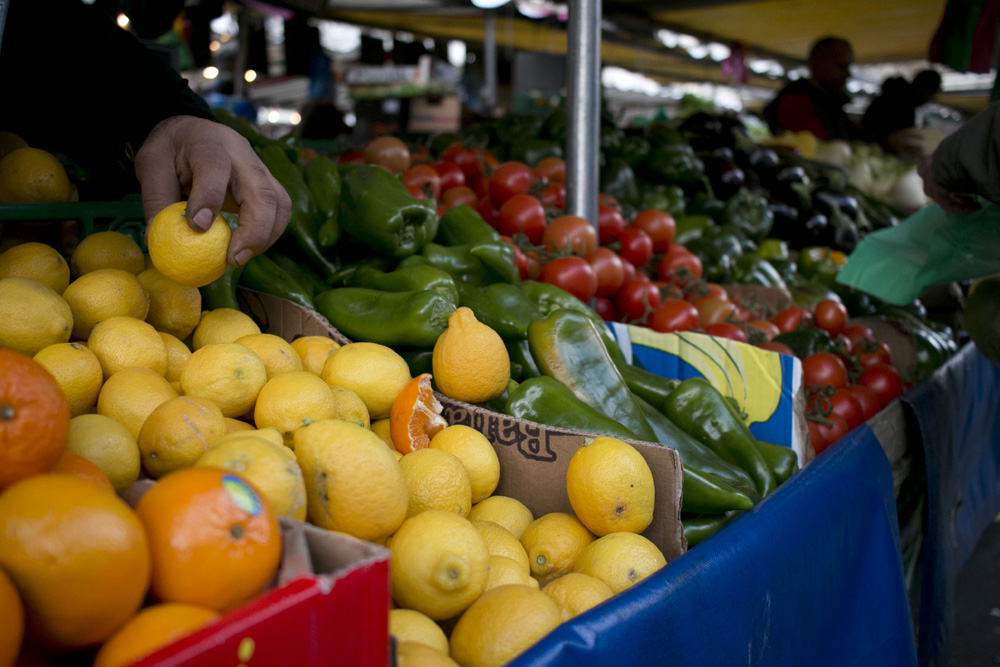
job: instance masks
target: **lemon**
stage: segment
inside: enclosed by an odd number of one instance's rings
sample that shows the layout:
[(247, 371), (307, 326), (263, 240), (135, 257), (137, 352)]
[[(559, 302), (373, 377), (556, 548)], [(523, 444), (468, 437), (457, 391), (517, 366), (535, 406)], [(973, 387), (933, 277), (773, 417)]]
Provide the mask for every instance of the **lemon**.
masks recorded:
[(444, 451), (426, 448), (413, 451), (402, 458), (399, 463), (404, 475), (409, 493), (409, 501), (407, 511), (407, 518), (431, 509), (455, 512), (464, 517), (468, 516), (471, 506), (471, 484), (467, 470), (458, 458)]
[(206, 451), (228, 432), (225, 419), (220, 409), (208, 399), (195, 396), (182, 396), (165, 401), (154, 409), (144, 422), (137, 439), (144, 468), (151, 477), (158, 478), (177, 469), (193, 466)]
[(487, 437), (471, 427), (463, 425), (451, 425), (440, 431), (430, 440), (429, 447), (446, 451), (456, 456), (462, 461), (469, 473), (472, 484), (472, 503), (479, 503), (493, 493), (499, 481), (500, 471), (499, 461), (495, 450)]
[(348, 388), (339, 386), (330, 386), (331, 394), (334, 399), (334, 418), (354, 423), (366, 428), (370, 428), (371, 422), (367, 407), (359, 396)]
[(241, 420), (229, 417), (226, 417), (227, 431), (229, 434), (256, 430), (254, 425)]
[(283, 435), (277, 428), (271, 427), (260, 428), (254, 429), (254, 435), (255, 435), (275, 445), (286, 446)]
[(358, 395), (364, 403), (371, 419), (380, 419), (388, 417), (395, 398), (412, 378), (406, 361), (397, 353), (387, 346), (368, 342), (358, 342), (340, 346), (326, 361), (321, 377), (329, 385), (346, 387)]
[(136, 277), (149, 294), (149, 309), (145, 320), (161, 332), (169, 334), (181, 340), (187, 339), (201, 319), (201, 293), (197, 288), (181, 285), (171, 280), (154, 268), (142, 270)]
[(341, 345), (327, 336), (311, 335), (297, 337), (290, 343), (299, 355), (304, 369), (321, 377), (326, 361)]
[(85, 414), (71, 418), (66, 450), (83, 457), (97, 465), (108, 478), (117, 493), (121, 493), (139, 478), (141, 464), (141, 457), (135, 436), (120, 423), (109, 417), (98, 414)]
[(87, 273), (102, 269), (120, 269), (136, 276), (144, 270), (145, 264), (142, 250), (135, 240), (125, 234), (115, 231), (101, 231), (90, 235), (81, 240), (71, 254), (69, 264), (73, 276), (77, 278)]
[(461, 613), (484, 591), (488, 576), (489, 552), (481, 535), (468, 520), (453, 512), (438, 510), (430, 510), (406, 519), (389, 541), (391, 556), (390, 574), (393, 598), (400, 606), (417, 610), (436, 620), (448, 619)]
[(581, 573), (570, 572), (552, 581), (543, 587), (541, 591), (555, 601), (561, 613), (564, 622), (612, 597), (614, 593), (608, 585), (595, 577)]
[(616, 532), (600, 537), (585, 547), (578, 558), (573, 571), (590, 575), (602, 580), (616, 593), (626, 589), (658, 570), (666, 564), (665, 558), (660, 550), (647, 538), (631, 532)]
[(33, 279), (45, 285), (61, 295), (69, 283), (70, 275), (69, 266), (64, 257), (54, 248), (44, 243), (34, 242), (27, 242), (12, 247), (0, 254), (0, 279), (16, 277)]
[(457, 663), (448, 656), (447, 649), (441, 651), (420, 642), (410, 641), (400, 641), (396, 647), (396, 658), (395, 663), (396, 667), (459, 667)]
[(243, 415), (253, 408), (259, 393), (267, 381), (264, 364), (254, 352), (245, 346), (234, 343), (215, 343), (201, 347), (193, 352), (181, 371), (180, 381), (184, 394), (191, 396), (201, 396), (210, 400), (218, 406), (225, 417), (236, 417)]
[(540, 585), (528, 572), (521, 564), (507, 557), (491, 553), (489, 561), (489, 571), (485, 591), (501, 586), (510, 584), (525, 586), (538, 590)]
[(572, 571), (578, 557), (585, 547), (595, 540), (595, 536), (572, 514), (555, 512), (546, 514), (533, 521), (522, 533), (520, 543), (527, 554), (527, 559), (532, 573), (543, 585), (558, 577)]
[(205, 286), (222, 276), (227, 269), (227, 253), (232, 234), (222, 215), (217, 215), (207, 231), (194, 231), (186, 219), (186, 202), (178, 202), (168, 206), (156, 215), (150, 223), (147, 232), (147, 245), (152, 263), (162, 274), (180, 284), (195, 287)]
[(395, 451), (395, 448), (392, 441), (390, 433), (390, 420), (387, 418), (371, 422), (369, 427), (371, 431), (381, 438), (385, 442), (387, 446)]
[(381, 540), (393, 534), (405, 518), (408, 500), (406, 482), (399, 464), (383, 442), (369, 430), (344, 421), (329, 419), (314, 422), (294, 430), (294, 449), (306, 483), (308, 521), (320, 527), (347, 533), (355, 537), (371, 541)]
[(170, 383), (179, 382), (182, 369), (187, 360), (191, 355), (191, 351), (183, 341), (171, 334), (161, 331), (159, 334), (164, 343), (167, 354), (167, 365), (165, 377)]
[(292, 371), (303, 371), (301, 359), (291, 344), (278, 336), (267, 333), (258, 333), (242, 336), (234, 342), (244, 345), (254, 351), (264, 363), (268, 380), (281, 373)]
[(73, 317), (73, 336), (78, 339), (86, 340), (97, 323), (114, 316), (128, 316), (145, 321), (149, 307), (149, 295), (135, 275), (120, 269), (100, 269), (83, 275), (71, 282), (63, 293), (63, 297), (72, 309)]
[(0, 160), (14, 150), (22, 148), (30, 146), (23, 138), (13, 132), (5, 131), (0, 131)]
[(100, 362), (94, 353), (84, 344), (75, 343), (58, 343), (44, 347), (34, 356), (34, 360), (48, 370), (56, 380), (67, 399), (72, 417), (90, 412), (94, 407), (103, 382), (103, 376)]
[(114, 316), (95, 324), (87, 341), (87, 346), (96, 356), (100, 363), (105, 380), (118, 371), (126, 368), (139, 367), (148, 368), (165, 377), (168, 364), (168, 356), (166, 346), (162, 338), (153, 326), (141, 320), (127, 316)]
[(459, 307), (449, 317), (447, 329), (440, 335), (434, 347), (432, 359), (432, 372), (437, 388), (446, 395), (452, 398), (472, 403), (482, 403), (496, 399), (505, 391), (510, 380), (510, 360), (505, 344), (495, 331), (477, 320), (472, 310), (466, 307)]
[(8, 153), (0, 160), (0, 204), (21, 203), (44, 203), (67, 202), (70, 197), (70, 182), (64, 167), (55, 156), (41, 149), (23, 146)]
[(303, 521), (306, 517), (306, 494), (303, 475), (294, 453), (282, 444), (273, 442), (253, 433), (247, 432), (224, 437), (213, 446), (196, 461), (196, 466), (215, 466), (235, 472), (250, 482), (278, 516)]
[(216, 343), (232, 343), (246, 335), (261, 333), (259, 326), (250, 316), (238, 310), (229, 308), (219, 308), (203, 312), (200, 320), (193, 333), (191, 347), (194, 352), (206, 345)]
[(110, 377), (104, 382), (97, 400), (97, 412), (121, 423), (137, 439), (147, 417), (162, 403), (179, 396), (163, 376), (147, 368), (136, 367), (123, 369)]
[(307, 419), (315, 422), (335, 418), (335, 404), (334, 397), (330, 389), (322, 379), (311, 373), (300, 370), (277, 375), (266, 381), (259, 393), (254, 410), (254, 422), (258, 428), (273, 427), (282, 434), (286, 444), (291, 446), (294, 430), (302, 425)]
[(487, 591), (467, 609), (455, 626), (450, 639), (451, 656), (464, 667), (500, 667), (508, 663), (542, 638), (562, 622), (560, 610), (553, 600), (538, 590), (520, 585), (504, 585)]
[(0, 282), (0, 348), (7, 348), (32, 357), (42, 349), (52, 344), (68, 342), (74, 326), (73, 314), (69, 305), (63, 298), (52, 289), (37, 281), (25, 278), (4, 278)]
[(491, 496), (473, 506), (468, 516), (469, 520), (476, 520), (491, 521), (498, 524), (506, 529), (519, 539), (526, 528), (534, 519), (530, 510), (521, 502), (508, 496)]
[(491, 555), (503, 556), (519, 564), (527, 575), (530, 571), (528, 556), (520, 541), (507, 529), (491, 521), (472, 520), (473, 524), (483, 537)]
[(419, 642), (446, 654), (449, 649), (447, 636), (438, 624), (428, 616), (416, 610), (398, 608), (389, 610), (389, 634), (396, 638), (398, 642)]
[(625, 531), (640, 533), (651, 523), (654, 505), (654, 483), (651, 470), (642, 455), (631, 445), (615, 438), (603, 436), (586, 440), (571, 457), (566, 474), (566, 485), (570, 503), (577, 517), (591, 532), (600, 537), (613, 532)]

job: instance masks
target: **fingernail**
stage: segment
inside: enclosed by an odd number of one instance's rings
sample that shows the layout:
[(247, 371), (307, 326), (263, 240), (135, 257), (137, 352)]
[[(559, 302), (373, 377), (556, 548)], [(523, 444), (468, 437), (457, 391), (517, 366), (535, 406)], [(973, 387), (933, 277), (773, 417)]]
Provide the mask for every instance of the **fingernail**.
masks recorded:
[(248, 249), (244, 249), (238, 253), (235, 257), (235, 259), (237, 266), (241, 266), (245, 264), (252, 256), (252, 251)]
[(193, 219), (194, 224), (203, 230), (207, 230), (211, 225), (214, 219), (214, 216), (211, 210), (207, 208), (203, 208), (197, 212)]

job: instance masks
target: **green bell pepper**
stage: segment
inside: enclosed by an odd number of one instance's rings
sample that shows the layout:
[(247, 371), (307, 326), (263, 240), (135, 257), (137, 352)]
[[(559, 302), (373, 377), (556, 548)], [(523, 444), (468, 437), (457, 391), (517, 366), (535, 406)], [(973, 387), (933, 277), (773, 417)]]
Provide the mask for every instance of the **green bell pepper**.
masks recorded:
[(575, 296), (557, 286), (532, 280), (522, 281), (519, 288), (529, 300), (538, 306), (543, 316), (549, 315), (559, 309), (573, 309), (588, 318), (597, 330), (609, 354), (616, 363), (620, 361), (624, 362), (624, 356), (614, 337), (610, 332), (607, 325), (595, 311)]
[(713, 220), (710, 216), (703, 214), (698, 214), (694, 215), (686, 215), (675, 219), (676, 232), (675, 237), (673, 242), (685, 246), (693, 240), (701, 237), (705, 235), (706, 230), (710, 229), (715, 224)]
[(511, 363), (520, 365), (521, 371), (521, 378), (524, 379), (543, 376), (531, 354), (529, 343), (526, 338), (518, 340), (504, 340)]
[(371, 266), (359, 266), (355, 272), (347, 278), (346, 285), (350, 287), (360, 287), (389, 292), (403, 292), (427, 290), (438, 291), (456, 306), (459, 302), (459, 293), (454, 280), (451, 275), (430, 265), (415, 264), (397, 268), (393, 271), (386, 272)]
[(734, 282), (740, 284), (748, 284), (761, 285), (783, 289), (787, 289), (787, 285), (773, 265), (767, 260), (755, 254), (745, 254), (737, 257), (732, 276)]
[(253, 257), (245, 263), (243, 271), (239, 279), (240, 285), (283, 298), (313, 311), (314, 307), (312, 299), (304, 288), (289, 274), (265, 253)]
[(592, 321), (577, 310), (558, 309), (546, 317), (532, 322), (528, 328), (528, 339), (532, 356), (542, 373), (559, 381), (581, 400), (606, 416), (620, 423), (642, 440), (655, 441), (655, 434), (643, 415), (642, 411), (614, 363)]
[(433, 201), (416, 199), (408, 191), (399, 178), (383, 168), (373, 165), (363, 165), (343, 175), (342, 188), (338, 217), (342, 229), (354, 238), (379, 253), (397, 259), (416, 254), (436, 235), (438, 228), (438, 219)]
[(335, 245), (340, 236), (340, 229), (338, 219), (339, 200), (342, 188), (340, 172), (336, 163), (324, 156), (319, 156), (307, 162), (303, 168), (303, 177), (323, 220), (320, 224), (317, 233), (318, 240), (321, 247), (326, 248)]
[(689, 145), (665, 145), (652, 149), (647, 155), (643, 164), (646, 171), (661, 182), (680, 185), (690, 185), (702, 183), (704, 175), (704, 165)]
[(326, 317), (335, 328), (352, 340), (379, 343), (390, 347), (405, 346), (426, 348), (433, 347), (441, 333), (447, 328), (448, 318), (455, 309), (455, 304), (436, 290), (426, 290), (403, 292), (390, 292), (358, 287), (344, 287), (329, 290), (318, 295), (315, 300), (316, 310)]
[(506, 340), (514, 339), (515, 340), (527, 338), (527, 324), (515, 315), (506, 310), (501, 304), (486, 295), (484, 288), (461, 281), (457, 284), (459, 296), (459, 304), (472, 310), (478, 321), (494, 330), (500, 337)]
[(600, 191), (614, 197), (620, 202), (637, 202), (640, 196), (640, 191), (636, 182), (635, 173), (627, 160), (617, 157), (612, 157), (600, 168)]
[(777, 260), (788, 260), (790, 255), (787, 243), (781, 239), (768, 237), (761, 241), (758, 248), (757, 254), (761, 257), (770, 261)]
[(450, 207), (440, 218), (438, 233), (435, 241), (447, 246), (458, 246), (468, 244), (477, 244), (487, 242), (502, 242), (499, 232), (483, 219), (479, 212), (467, 205)]
[(535, 166), (543, 159), (549, 157), (563, 157), (563, 151), (562, 144), (549, 140), (529, 137), (529, 138), (511, 143), (507, 158), (511, 161), (518, 161), (530, 166)]
[(199, 288), (202, 300), (201, 305), (202, 311), (220, 308), (240, 309), (236, 294), (240, 277), (246, 265), (236, 267), (228, 266), (222, 276), (207, 285)]
[(268, 250), (266, 254), (279, 266), (283, 269), (300, 285), (304, 288), (310, 299), (317, 294), (330, 288), (317, 273), (303, 263), (297, 262), (287, 255), (272, 249)]
[(669, 213), (676, 219), (685, 215), (686, 205), (684, 191), (680, 186), (663, 184), (657, 184), (642, 188), (637, 206), (641, 209), (653, 209)]
[(680, 384), (680, 380), (662, 377), (643, 368), (615, 359), (615, 364), (629, 388), (635, 396), (655, 405), (662, 405), (668, 395)]
[(721, 458), (744, 469), (754, 481), (755, 486), (763, 498), (776, 488), (775, 477), (757, 442), (734, 408), (713, 385), (703, 378), (696, 377), (684, 380), (665, 402), (663, 409), (668, 418), (682, 429), (715, 451)]
[(425, 373), (432, 374), (432, 368), (433, 348), (418, 348), (400, 347), (394, 349), (406, 362), (412, 377), (416, 377), (421, 374)]
[(754, 193), (746, 188), (742, 188), (726, 202), (725, 211), (726, 221), (744, 232), (749, 238), (758, 243), (764, 240), (770, 232), (774, 222), (774, 216), (765, 197)]
[(799, 254), (797, 263), (800, 273), (808, 279), (819, 282), (829, 288), (834, 285), (838, 274), (846, 259), (843, 254), (828, 247), (822, 246), (813, 246), (802, 249)]
[(831, 352), (834, 348), (833, 340), (825, 330), (812, 327), (805, 327), (789, 332), (781, 333), (773, 338), (773, 342), (783, 343), (789, 347), (798, 358), (803, 359), (817, 352)]
[(789, 479), (793, 474), (799, 470), (798, 460), (798, 456), (791, 448), (774, 444), (769, 442), (758, 440), (758, 444), (773, 473), (777, 484), (780, 485)]
[(743, 511), (735, 510), (721, 514), (714, 514), (690, 517), (682, 517), (681, 521), (685, 539), (689, 549), (702, 542), (714, 534), (738, 516)]
[(519, 384), (508, 387), (508, 397), (503, 412), (509, 416), (526, 420), (553, 427), (603, 434), (621, 438), (637, 439), (636, 435), (620, 423), (606, 416), (580, 400), (575, 394), (557, 380), (547, 376), (540, 376), (527, 379)]

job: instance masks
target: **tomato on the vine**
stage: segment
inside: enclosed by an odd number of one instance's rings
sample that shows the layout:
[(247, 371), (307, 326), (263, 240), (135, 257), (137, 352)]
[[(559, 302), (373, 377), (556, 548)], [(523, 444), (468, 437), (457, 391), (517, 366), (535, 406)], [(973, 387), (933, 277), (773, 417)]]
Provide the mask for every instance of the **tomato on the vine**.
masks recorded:
[(440, 161), (432, 165), (440, 178), (440, 189), (442, 193), (446, 192), (453, 188), (466, 185), (466, 179), (465, 174), (459, 165), (453, 162), (447, 161)]
[(549, 252), (571, 252), (582, 257), (586, 257), (592, 253), (597, 246), (597, 231), (587, 219), (574, 215), (562, 215), (547, 223), (544, 228), (542, 236), (542, 243)]
[(782, 333), (787, 333), (796, 330), (804, 322), (809, 321), (812, 317), (811, 313), (806, 309), (799, 306), (791, 306), (781, 311), (777, 314), (770, 318), (778, 327)]
[(743, 326), (728, 322), (723, 321), (712, 324), (704, 328), (706, 334), (729, 339), (744, 343), (748, 343), (746, 332)]
[(592, 267), (584, 258), (576, 256), (567, 256), (553, 259), (544, 264), (538, 278), (540, 282), (552, 284), (574, 295), (582, 301), (587, 302), (594, 297), (597, 289), (597, 277)]
[(772, 341), (766, 341), (768, 342), (757, 343), (756, 347), (781, 354), (793, 357), (795, 356), (794, 352), (790, 347), (783, 343)]
[(700, 327), (698, 311), (693, 305), (682, 299), (667, 299), (651, 314), (649, 321), (649, 326), (656, 331), (663, 332), (689, 331)]
[(760, 331), (766, 337), (766, 341), (770, 341), (781, 332), (777, 325), (769, 320), (749, 320), (748, 325)]
[(845, 329), (848, 317), (847, 309), (838, 301), (831, 299), (823, 299), (816, 304), (813, 314), (813, 319), (816, 325), (829, 333), (831, 337), (835, 337)]
[(876, 395), (880, 403), (880, 407), (884, 407), (893, 400), (902, 394), (904, 390), (904, 384), (900, 375), (892, 366), (885, 364), (876, 364), (864, 370), (857, 380), (857, 384), (865, 386), (872, 390)]
[(626, 223), (621, 213), (618, 208), (604, 204), (599, 204), (598, 209), (598, 227), (599, 241), (601, 245), (608, 245), (617, 240), (620, 233), (626, 229)]
[(545, 211), (537, 197), (527, 194), (516, 194), (508, 199), (499, 209), (499, 218), (496, 228), (501, 234), (512, 237), (519, 233), (523, 233), (534, 246), (540, 244), (546, 228)]
[(624, 258), (620, 258), (624, 269), (625, 275), (623, 283), (637, 278), (637, 272), (635, 266), (630, 262)]
[(619, 315), (613, 302), (608, 298), (600, 296), (596, 296), (591, 300), (591, 305), (594, 310), (603, 320), (611, 322), (618, 321)]
[(551, 182), (565, 182), (566, 168), (565, 162), (562, 158), (552, 156), (541, 159), (534, 168), (535, 173), (539, 178), (547, 180)]
[(436, 200), (440, 198), (441, 188), (441, 179), (439, 174), (431, 165), (422, 163), (411, 166), (402, 173), (402, 182), (414, 198), (424, 199), (431, 198)]
[(447, 189), (442, 192), (440, 202), (447, 208), (463, 205), (474, 206), (479, 198), (472, 189), (465, 185), (461, 185)]
[(521, 161), (508, 161), (498, 166), (491, 174), (488, 186), (488, 192), (495, 205), (500, 207), (515, 195), (527, 193), (532, 185), (537, 179), (534, 171)]
[(457, 140), (442, 151), (441, 160), (457, 164), (464, 173), (467, 185), (473, 182), (475, 178), (485, 173), (486, 169), (496, 166), (497, 162), (495, 156), (489, 151), (483, 151), (462, 146)]
[(845, 388), (854, 395), (861, 409), (864, 422), (877, 414), (881, 407), (878, 396), (873, 390), (866, 386), (857, 384), (851, 384)]
[(832, 413), (823, 419), (830, 423), (828, 424), (810, 420), (807, 421), (810, 439), (810, 441), (817, 455), (826, 449), (835, 442), (850, 431), (846, 421), (840, 414)]
[(831, 410), (835, 413), (839, 414), (844, 418), (848, 425), (849, 429), (853, 429), (865, 421), (863, 409), (858, 398), (846, 386), (836, 388), (832, 395), (825, 397), (829, 404)]
[(891, 365), (892, 358), (891, 351), (887, 343), (883, 341), (866, 341), (859, 350), (858, 357), (858, 363), (861, 367), (866, 369), (879, 364)]
[(512, 238), (505, 235), (501, 235), (501, 239), (510, 245), (514, 252), (516, 265), (518, 269), (519, 275), (522, 280), (528, 279), (528, 258), (520, 248), (514, 243)]
[(484, 195), (479, 197), (472, 206), (481, 216), (485, 221), (495, 228), (499, 229), (500, 218), (498, 209), (493, 205), (492, 201), (488, 196)]
[(685, 287), (695, 282), (703, 276), (703, 269), (701, 260), (682, 245), (674, 243), (668, 247), (657, 265), (657, 275), (659, 279)]
[(661, 304), (661, 297), (658, 288), (649, 281), (632, 280), (624, 283), (615, 296), (615, 305), (620, 316), (627, 321), (646, 321), (647, 312), (655, 311)]
[(559, 210), (564, 210), (566, 201), (566, 187), (564, 183), (560, 182), (554, 182), (546, 186), (541, 195), (541, 200), (544, 207)]
[(844, 362), (835, 354), (828, 352), (817, 352), (805, 357), (802, 361), (803, 382), (807, 385), (842, 387), (848, 383), (848, 374)]
[(709, 326), (735, 318), (737, 307), (735, 304), (727, 300), (715, 298), (709, 298), (701, 301), (697, 308), (701, 327), (707, 329)]
[(411, 164), (411, 153), (406, 143), (396, 137), (389, 135), (384, 135), (374, 139), (365, 146), (363, 150), (365, 164), (374, 164), (394, 173), (401, 173), (407, 170)]
[(652, 257), (653, 253), (653, 246), (652, 241), (646, 233), (640, 230), (625, 228), (618, 235), (618, 239), (621, 245), (619, 253), (622, 257), (630, 262), (639, 269), (646, 266)]
[(676, 235), (676, 222), (671, 214), (655, 209), (646, 209), (638, 212), (629, 225), (631, 228), (643, 230), (649, 235), (653, 242), (654, 253), (661, 253), (666, 251)]
[(620, 289), (625, 280), (625, 267), (620, 257), (610, 249), (605, 247), (597, 247), (586, 258), (593, 268), (598, 280), (597, 297), (611, 297)]
[(847, 327), (843, 330), (843, 334), (851, 341), (854, 350), (858, 350), (865, 341), (875, 341), (875, 336), (873, 331), (869, 326), (855, 324)]

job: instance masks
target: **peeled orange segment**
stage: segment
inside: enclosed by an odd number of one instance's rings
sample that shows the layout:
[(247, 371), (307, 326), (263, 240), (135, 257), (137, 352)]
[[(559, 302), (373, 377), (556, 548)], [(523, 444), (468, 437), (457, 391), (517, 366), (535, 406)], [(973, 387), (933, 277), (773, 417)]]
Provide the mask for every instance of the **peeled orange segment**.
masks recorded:
[(401, 453), (406, 454), (418, 449), (427, 448), (431, 438), (448, 425), (446, 421), (441, 415), (443, 407), (434, 395), (431, 386), (431, 374), (425, 373), (419, 375), (408, 382), (393, 402), (390, 415), (390, 434), (395, 448)]

